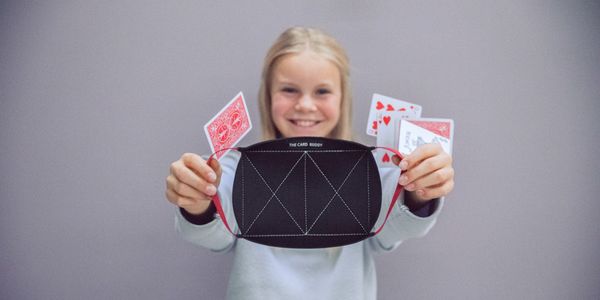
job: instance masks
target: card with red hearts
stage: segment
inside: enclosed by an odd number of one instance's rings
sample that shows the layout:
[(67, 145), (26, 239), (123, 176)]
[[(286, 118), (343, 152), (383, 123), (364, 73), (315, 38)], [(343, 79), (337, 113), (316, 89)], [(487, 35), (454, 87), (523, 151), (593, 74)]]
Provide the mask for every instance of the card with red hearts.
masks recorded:
[[(412, 113), (405, 111), (389, 111), (381, 114), (378, 123), (377, 146), (398, 149), (399, 139), (398, 140), (399, 135), (400, 121), (406, 118), (412, 117)], [(375, 157), (380, 167), (391, 167), (395, 166), (391, 159), (391, 154), (387, 151), (375, 151)]]
[[(205, 124), (204, 129), (206, 135), (208, 139), (211, 150), (214, 153), (222, 149), (234, 147), (252, 128), (252, 126), (247, 107), (244, 98), (243, 93), (241, 91), (207, 123)], [(225, 155), (229, 150), (217, 152), (214, 156), (218, 159)]]
[(422, 107), (416, 104), (382, 95), (374, 93), (372, 98), (369, 115), (367, 123), (366, 134), (373, 136), (378, 136), (378, 130), (382, 123), (392, 121), (386, 114), (390, 114), (393, 112), (403, 112), (407, 117), (414, 118), (419, 118), (421, 115)]

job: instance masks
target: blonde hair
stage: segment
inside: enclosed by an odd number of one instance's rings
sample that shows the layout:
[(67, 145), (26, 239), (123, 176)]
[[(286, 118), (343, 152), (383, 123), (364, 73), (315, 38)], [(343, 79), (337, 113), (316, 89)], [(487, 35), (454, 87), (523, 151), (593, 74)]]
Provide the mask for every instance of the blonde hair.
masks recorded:
[(282, 137), (273, 120), (271, 114), (271, 82), (273, 69), (278, 59), (287, 54), (297, 54), (309, 50), (323, 57), (331, 62), (338, 68), (340, 75), (342, 96), (341, 100), (340, 115), (340, 119), (329, 135), (329, 137), (334, 138), (352, 140), (352, 128), (351, 124), (352, 112), (352, 97), (349, 76), (349, 60), (342, 46), (331, 36), (319, 29), (303, 27), (293, 27), (284, 31), (273, 44), (267, 53), (264, 61), (258, 97), (259, 101), (262, 130), (263, 139), (267, 140)]

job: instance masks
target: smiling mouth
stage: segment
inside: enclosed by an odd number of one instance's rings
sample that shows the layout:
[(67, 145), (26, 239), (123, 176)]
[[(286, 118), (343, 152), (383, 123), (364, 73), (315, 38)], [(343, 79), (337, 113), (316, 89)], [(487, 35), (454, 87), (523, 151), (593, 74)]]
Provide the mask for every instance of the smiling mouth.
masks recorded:
[(290, 122), (299, 127), (303, 127), (307, 128), (312, 127), (320, 123), (320, 121), (308, 120), (290, 120)]

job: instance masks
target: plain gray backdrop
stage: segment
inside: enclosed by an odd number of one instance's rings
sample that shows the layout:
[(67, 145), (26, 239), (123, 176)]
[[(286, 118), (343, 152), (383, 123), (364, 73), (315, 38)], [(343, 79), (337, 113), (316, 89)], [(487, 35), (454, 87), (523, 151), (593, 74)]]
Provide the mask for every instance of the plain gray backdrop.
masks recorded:
[(280, 32), (292, 25), (316, 26), (332, 34), (344, 45), (350, 55), (354, 100), (354, 126), (357, 141), (373, 145), (376, 140), (364, 133), (371, 94), (378, 93), (422, 104), (424, 117), (453, 117), (456, 127), (454, 150), (456, 184), (435, 227), (426, 237), (407, 241), (394, 252), (377, 257), (379, 298), (387, 299), (600, 299), (600, 199), (600, 127), (596, 118), (600, 117), (600, 2), (594, 1), (85, 1), (5, 1), (0, 4), (0, 299), (219, 299), (224, 297), (232, 255), (217, 255), (181, 240), (174, 231), (174, 207), (163, 197), (169, 164), (185, 152), (209, 153), (202, 126), (240, 90), (245, 93), (255, 128), (240, 144), (246, 145), (259, 141), (257, 93), (263, 55)]

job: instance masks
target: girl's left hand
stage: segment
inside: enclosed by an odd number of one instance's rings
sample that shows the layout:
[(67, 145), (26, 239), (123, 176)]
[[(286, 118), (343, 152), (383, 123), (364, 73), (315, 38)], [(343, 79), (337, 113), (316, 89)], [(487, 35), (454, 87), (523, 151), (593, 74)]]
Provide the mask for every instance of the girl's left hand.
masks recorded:
[(452, 166), (452, 157), (444, 151), (440, 145), (436, 143), (433, 143), (420, 146), (400, 161), (398, 157), (394, 155), (394, 163), (398, 164), (403, 171), (399, 179), (399, 184), (403, 186), (405, 190), (411, 194), (413, 200), (419, 204), (425, 204), (427, 201), (447, 195), (454, 188), (454, 170)]

